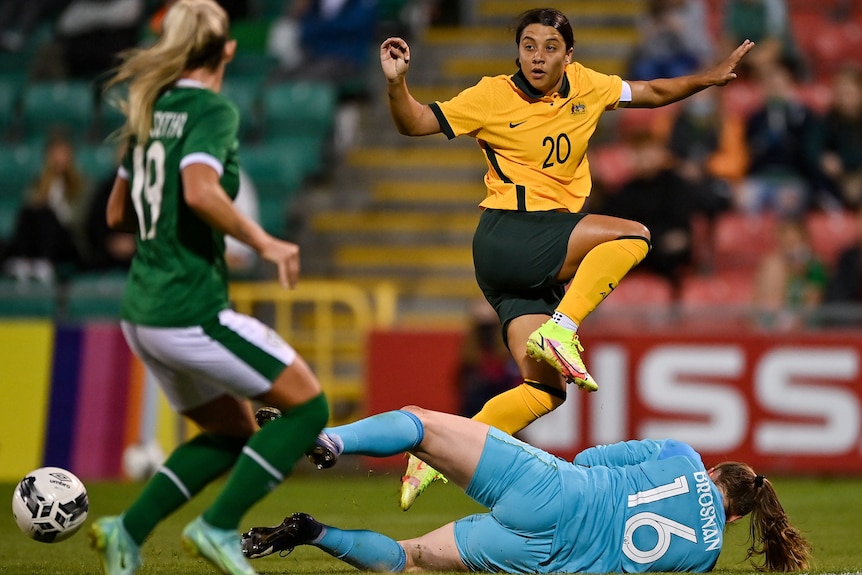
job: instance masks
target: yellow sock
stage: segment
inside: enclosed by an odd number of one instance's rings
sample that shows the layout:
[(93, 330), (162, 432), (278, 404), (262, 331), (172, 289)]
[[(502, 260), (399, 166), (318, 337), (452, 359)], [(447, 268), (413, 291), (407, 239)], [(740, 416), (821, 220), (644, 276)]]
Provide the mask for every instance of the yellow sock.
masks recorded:
[(537, 419), (553, 410), (565, 401), (565, 392), (530, 380), (526, 380), (521, 385), (501, 393), (487, 401), (480, 412), (475, 415), (473, 419), (500, 429), (506, 433), (513, 434), (518, 432)]
[(621, 279), (634, 267), (644, 259), (649, 251), (650, 245), (647, 239), (642, 237), (625, 237), (600, 244), (587, 253), (577, 270), (567, 292), (556, 309), (579, 325), (616, 287)]

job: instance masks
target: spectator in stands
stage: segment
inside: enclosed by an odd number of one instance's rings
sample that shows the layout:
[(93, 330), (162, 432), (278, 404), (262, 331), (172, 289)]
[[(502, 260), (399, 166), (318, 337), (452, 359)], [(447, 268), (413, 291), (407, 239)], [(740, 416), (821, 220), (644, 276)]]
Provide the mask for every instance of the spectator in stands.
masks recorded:
[(11, 52), (19, 52), (24, 48), (29, 37), (39, 24), (46, 18), (52, 15), (69, 4), (70, 0), (1, 0), (0, 5), (0, 50)]
[[(133, 234), (127, 232), (115, 230), (108, 226), (106, 216), (108, 201), (117, 174), (113, 172), (95, 185), (88, 207), (85, 224), (86, 248), (84, 252), (85, 267), (90, 270), (127, 270), (135, 253), (135, 238)], [(116, 162), (119, 166), (127, 147), (122, 144), (117, 146)]]
[(704, 91), (682, 102), (671, 126), (668, 146), (673, 158), (675, 172), (690, 186), (693, 216), (700, 218), (705, 225), (704, 241), (693, 247), (698, 251), (695, 258), (708, 271), (712, 263), (714, 247), (711, 243), (715, 221), (718, 216), (732, 207), (732, 185), (741, 181), (746, 169), (746, 156), (742, 145), (744, 125), (741, 119), (726, 112), (717, 94), (712, 91)]
[(357, 103), (367, 97), (366, 78), (377, 21), (377, 0), (297, 0), (290, 4), (289, 12), (273, 24), (268, 50), (279, 58), (280, 68), (276, 73), (276, 79), (283, 80), (299, 79), (323, 82), (334, 86), (338, 93), (339, 105), (335, 121), (335, 152), (343, 152), (353, 145), (357, 137), (359, 118)]
[(521, 381), (521, 376), (517, 365), (499, 336), (500, 328), (499, 320), (493, 308), (485, 299), (479, 299), (471, 306), (470, 323), (463, 347), (458, 377), (461, 405), (459, 411), (461, 415), (470, 416), (478, 412), (487, 401), (496, 395), (517, 386)]
[(722, 44), (725, 49), (734, 47), (744, 40), (749, 39), (757, 43), (758, 49), (752, 58), (747, 59), (745, 65), (755, 68), (781, 61), (787, 62), (797, 77), (803, 77), (806, 72), (806, 63), (799, 48), (790, 23), (789, 11), (786, 0), (725, 0), (722, 9), (723, 18), (722, 25)]
[(628, 76), (633, 80), (647, 80), (680, 76), (692, 73), (708, 63), (712, 57), (712, 48), (706, 25), (706, 11), (703, 0), (649, 0), (645, 13), (638, 20), (639, 40), (632, 53)]
[(827, 268), (814, 251), (803, 219), (783, 219), (776, 225), (776, 247), (762, 259), (757, 269), (755, 279), (754, 302), (757, 324), (763, 328), (783, 331), (795, 329), (805, 325), (808, 317), (821, 303), (827, 279)]
[(145, 0), (73, 0), (62, 12), (57, 20), (55, 33), (67, 77), (91, 79), (114, 68), (118, 63), (117, 54), (138, 44), (139, 30), (145, 19)]
[(45, 145), (41, 172), (27, 193), (25, 202), (17, 216), (15, 227), (7, 249), (3, 271), (23, 281), (32, 279), (53, 283), (57, 266), (73, 268), (80, 264), (80, 236), (87, 189), (86, 182), (75, 163), (74, 146), (65, 134), (59, 131), (50, 135)]
[(798, 216), (819, 204), (825, 181), (818, 162), (818, 133), (820, 120), (812, 109), (797, 97), (797, 85), (790, 69), (782, 63), (760, 67), (757, 75), (759, 86), (763, 94), (763, 104), (747, 118), (745, 129), (745, 142), (748, 152), (748, 166), (745, 181), (738, 189), (737, 202), (747, 212), (773, 212), (783, 216)]
[(855, 209), (862, 207), (862, 69), (856, 66), (848, 66), (838, 72), (832, 82), (832, 103), (826, 114), (823, 124), (820, 161), (822, 169), (832, 186), (843, 207)]
[[(857, 208), (856, 212), (858, 225), (857, 238), (841, 251), (827, 283), (823, 302), (828, 305), (824, 311), (824, 321), (830, 325), (862, 325), (862, 208)], [(848, 304), (854, 307), (848, 309)]]
[(363, 80), (368, 66), (377, 17), (377, 0), (296, 0), (290, 4), (289, 11), (275, 26), (295, 27), (283, 44), (270, 45), (270, 49), (283, 62), (279, 76), (286, 79), (298, 78), (323, 81), (336, 85), (341, 90), (347, 90), (353, 82)]
[(650, 230), (652, 249), (640, 265), (638, 269), (647, 269), (661, 276), (669, 282), (675, 295), (679, 295), (683, 273), (691, 261), (692, 251), (692, 216), (695, 205), (694, 188), (674, 170), (671, 154), (664, 142), (651, 131), (645, 130), (632, 135), (629, 142), (632, 152), (633, 177), (617, 191), (606, 196), (601, 213), (642, 223)]

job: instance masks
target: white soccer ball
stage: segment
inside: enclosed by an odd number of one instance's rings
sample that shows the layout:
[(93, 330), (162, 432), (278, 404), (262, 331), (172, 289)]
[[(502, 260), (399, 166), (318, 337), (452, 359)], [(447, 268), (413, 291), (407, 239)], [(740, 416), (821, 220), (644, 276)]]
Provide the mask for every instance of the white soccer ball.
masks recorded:
[(58, 542), (68, 538), (77, 532), (87, 518), (89, 507), (87, 491), (83, 483), (70, 471), (56, 467), (43, 467), (30, 472), (19, 483), (15, 489), (12, 502), (13, 515), (21, 531), (34, 540), (46, 543)]
[(124, 451), (122, 458), (122, 468), (125, 475), (132, 480), (144, 480), (148, 479), (158, 471), (165, 459), (165, 455), (160, 446), (156, 441), (134, 444), (127, 447)]

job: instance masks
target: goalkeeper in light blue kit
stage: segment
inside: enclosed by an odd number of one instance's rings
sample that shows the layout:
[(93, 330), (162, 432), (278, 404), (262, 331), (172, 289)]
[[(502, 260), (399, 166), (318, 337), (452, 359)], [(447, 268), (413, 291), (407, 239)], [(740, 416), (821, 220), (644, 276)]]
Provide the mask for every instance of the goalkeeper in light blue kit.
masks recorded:
[(254, 527), (243, 536), (243, 551), (250, 559), (291, 550), (299, 544), (311, 544), (358, 568), (373, 571), (460, 571), (520, 573), (600, 573), (665, 571), (704, 572), (713, 569), (721, 551), (725, 525), (751, 513), (751, 545), (748, 556), (763, 555), (762, 570), (791, 571), (807, 569), (811, 549), (801, 533), (791, 525), (770, 482), (743, 463), (725, 462), (707, 470), (696, 450), (674, 439), (629, 441), (586, 449), (570, 463), (475, 420), (410, 406), (323, 431), (308, 456), (319, 467), (331, 467), (342, 453), (384, 457), (409, 451), (447, 476), (490, 512), (465, 517), (415, 539), (401, 541), (367, 530), (344, 530), (322, 524), (305, 513), (294, 513), (276, 527)]

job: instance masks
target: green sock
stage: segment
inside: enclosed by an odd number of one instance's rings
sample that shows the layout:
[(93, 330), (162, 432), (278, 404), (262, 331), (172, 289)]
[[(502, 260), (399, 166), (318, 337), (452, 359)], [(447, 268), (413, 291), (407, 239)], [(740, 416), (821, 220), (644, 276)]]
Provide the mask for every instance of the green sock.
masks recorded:
[(231, 468), (235, 463), (245, 443), (242, 438), (203, 433), (176, 448), (162, 467), (148, 482), (136, 500), (123, 515), (123, 524), (134, 541), (140, 545), (157, 524), (198, 493), (208, 484)]
[(282, 414), (282, 417), (269, 423), (252, 437), (243, 449), (224, 487), (208, 510), (203, 515), (204, 520), (212, 526), (224, 529), (236, 529), (246, 511), (275, 487), (289, 474), (295, 463), (313, 444), (316, 437), (326, 424), (329, 416), (328, 405), (323, 393), (315, 398)]

